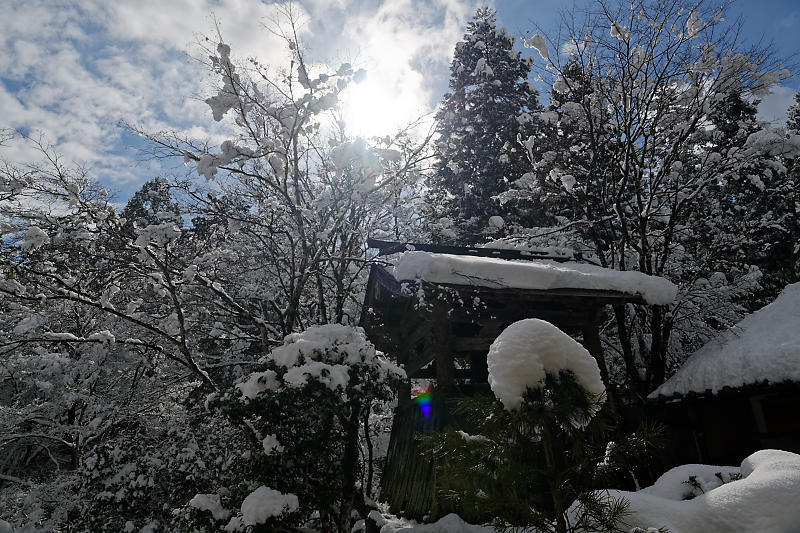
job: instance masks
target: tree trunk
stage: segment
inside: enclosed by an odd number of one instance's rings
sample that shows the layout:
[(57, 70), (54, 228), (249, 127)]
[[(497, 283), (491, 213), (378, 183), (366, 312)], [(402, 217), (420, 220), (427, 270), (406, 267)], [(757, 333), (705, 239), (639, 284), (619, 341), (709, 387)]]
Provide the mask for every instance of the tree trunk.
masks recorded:
[(342, 462), (342, 480), (341, 499), (338, 520), (338, 529), (340, 533), (349, 533), (351, 528), (351, 517), (354, 506), (355, 499), (358, 463), (359, 447), (358, 443), (359, 433), (359, 410), (356, 405), (352, 407), (353, 411), (347, 423), (347, 440), (345, 444)]

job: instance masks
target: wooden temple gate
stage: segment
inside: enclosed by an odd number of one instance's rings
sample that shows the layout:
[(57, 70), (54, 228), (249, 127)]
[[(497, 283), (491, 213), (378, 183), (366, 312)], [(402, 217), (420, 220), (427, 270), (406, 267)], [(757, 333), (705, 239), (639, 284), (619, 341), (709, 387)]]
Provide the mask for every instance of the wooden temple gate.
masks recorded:
[[(490, 345), (508, 325), (526, 318), (538, 318), (548, 321), (569, 334), (578, 337), (597, 361), (604, 381), (609, 382), (599, 334), (606, 304), (642, 303), (642, 297), (615, 291), (572, 289), (537, 290), (487, 287), (469, 284), (439, 284), (422, 281), (398, 281), (378, 263), (371, 269), (361, 324), (376, 347), (397, 361), (411, 379), (430, 379), (435, 381), (430, 414), (426, 417), (411, 397), (410, 387), (400, 391), (381, 486), (381, 498), (389, 503), (392, 512), (419, 519), (436, 517), (441, 510), (436, 499), (435, 468), (430, 458), (421, 452), (415, 434), (441, 430), (452, 422), (446, 401), (454, 397), (478, 393), (489, 394), (487, 356)], [(446, 247), (413, 244), (414, 250), (509, 259), (544, 259), (561, 261), (565, 258), (523, 255), (516, 251)], [(406, 245), (371, 240), (371, 245), (382, 248), (382, 255), (404, 250)]]

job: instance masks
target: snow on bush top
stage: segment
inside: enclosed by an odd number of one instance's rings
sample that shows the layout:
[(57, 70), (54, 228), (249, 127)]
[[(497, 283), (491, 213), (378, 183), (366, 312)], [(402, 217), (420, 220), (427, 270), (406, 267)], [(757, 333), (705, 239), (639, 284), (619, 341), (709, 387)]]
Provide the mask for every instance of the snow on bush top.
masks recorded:
[(299, 502), (297, 496), (293, 494), (284, 494), (278, 491), (262, 485), (244, 499), (241, 506), (242, 520), (245, 525), (255, 525), (265, 523), (269, 518), (278, 516), (286, 512), (295, 512), (299, 507)]
[[(741, 468), (700, 465), (687, 465), (668, 471), (652, 486), (637, 492), (610, 490), (603, 493), (615, 499), (624, 498), (628, 503), (629, 514), (623, 519), (625, 528), (665, 528), (672, 532), (702, 531), (708, 533), (738, 531), (771, 532), (796, 531), (800, 518), (800, 508), (797, 504), (797, 496), (800, 492), (800, 455), (780, 450), (761, 450), (747, 457), (742, 463)], [(682, 501), (683, 495), (690, 491), (689, 476), (709, 477), (711, 471), (723, 475), (740, 472), (742, 479), (707, 486), (705, 492), (689, 500)], [(570, 508), (569, 514), (575, 513), (578, 502)]]
[(293, 333), (285, 337), (283, 345), (275, 348), (267, 357), (278, 366), (286, 368), (285, 372), (280, 375), (274, 371), (270, 370), (250, 374), (246, 379), (235, 385), (245, 399), (251, 400), (266, 390), (277, 391), (283, 386), (302, 388), (311, 379), (322, 383), (331, 390), (344, 390), (349, 386), (350, 368), (356, 365), (363, 365), (377, 372), (380, 378), (387, 378), (395, 376), (406, 377), (403, 370), (379, 355), (372, 344), (366, 338), (363, 328), (346, 326), (337, 324), (328, 324), (311, 327), (300, 333)]
[(283, 345), (272, 350), (269, 356), (278, 366), (294, 367), (299, 361), (302, 356), (306, 361), (315, 360), (335, 364), (355, 364), (366, 361), (375, 357), (375, 348), (366, 338), (363, 329), (336, 324), (328, 324), (309, 328), (302, 332), (289, 334), (285, 337)]
[(573, 373), (578, 384), (591, 394), (597, 396), (602, 396), (605, 390), (597, 363), (585, 348), (555, 326), (545, 321), (537, 319), (526, 319), (511, 324), (497, 337), (490, 347), (487, 359), (489, 374), (488, 381), (493, 392), (507, 410), (516, 410), (521, 406), (526, 388), (539, 388), (544, 384), (546, 373), (555, 374), (566, 369)]
[(224, 509), (221, 503), (220, 495), (216, 494), (196, 494), (188, 503), (189, 506), (198, 510), (210, 512), (215, 520), (225, 520), (231, 515), (230, 511)]
[(800, 282), (786, 287), (775, 301), (750, 315), (715, 339), (706, 344), (691, 356), (675, 375), (653, 392), (650, 397), (681, 395), (691, 392), (703, 393), (708, 390), (715, 394), (725, 387), (736, 387), (763, 382), (778, 383), (786, 381), (800, 382)]
[(496, 288), (510, 288), (544, 290), (555, 289), (582, 289), (615, 291), (642, 296), (647, 303), (655, 305), (668, 305), (677, 295), (677, 287), (666, 279), (631, 271), (619, 271), (586, 264), (567, 262), (515, 260), (445, 254), (417, 251), (408, 251), (381, 258), (391, 263), (386, 269), (397, 280), (422, 280), (434, 283), (466, 284)]

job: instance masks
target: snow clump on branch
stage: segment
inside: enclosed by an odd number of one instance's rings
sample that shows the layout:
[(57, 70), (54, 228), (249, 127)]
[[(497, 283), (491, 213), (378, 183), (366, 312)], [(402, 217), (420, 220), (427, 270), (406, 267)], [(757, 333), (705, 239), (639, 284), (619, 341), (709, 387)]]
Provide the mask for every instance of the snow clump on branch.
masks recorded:
[(245, 498), (241, 506), (242, 520), (244, 524), (252, 526), (264, 523), (270, 518), (279, 516), (286, 512), (293, 512), (298, 510), (299, 504), (297, 496), (293, 494), (284, 494), (268, 487), (262, 485)]
[(541, 56), (545, 60), (549, 59), (549, 51), (544, 36), (540, 34), (536, 34), (531, 37), (523, 41), (525, 47), (529, 48), (533, 48), (537, 50)]
[(528, 388), (537, 389), (544, 385), (546, 374), (557, 374), (563, 370), (572, 372), (577, 383), (590, 394), (599, 398), (604, 398), (605, 390), (596, 361), (583, 346), (556, 327), (548, 322), (538, 319), (525, 319), (512, 324), (503, 331), (491, 345), (487, 358), (489, 374), (488, 380), (493, 393), (501, 402), (506, 410), (513, 411), (519, 409), (522, 404), (524, 394)]

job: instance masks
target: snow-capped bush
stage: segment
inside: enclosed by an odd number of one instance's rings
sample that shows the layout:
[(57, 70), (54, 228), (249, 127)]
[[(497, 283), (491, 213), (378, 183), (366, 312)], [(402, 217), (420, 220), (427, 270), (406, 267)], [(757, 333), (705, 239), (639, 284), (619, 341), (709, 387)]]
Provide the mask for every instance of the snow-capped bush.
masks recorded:
[[(404, 371), (383, 358), (366, 338), (363, 329), (334, 324), (311, 327), (302, 332), (288, 335), (281, 346), (274, 348), (262, 361), (263, 369), (252, 373), (226, 392), (212, 396), (207, 403), (212, 410), (219, 409), (252, 430), (252, 444), (242, 457), (243, 467), (228, 508), (241, 508), (241, 514), (232, 517), (227, 526), (233, 532), (239, 524), (300, 525), (315, 512), (326, 528), (336, 526), (341, 531), (349, 531), (352, 509), (360, 492), (355, 481), (360, 478), (359, 435), (374, 403), (391, 399), (396, 384), (405, 378)], [(267, 499), (285, 504), (282, 511), (261, 516), (252, 503), (256, 497), (250, 487), (259, 485), (263, 490), (259, 497), (278, 494), (286, 495)]]
[(487, 359), (489, 373), (488, 378), (492, 390), (507, 410), (515, 410), (521, 407), (526, 389), (539, 389), (544, 386), (546, 374), (558, 375), (562, 371), (570, 371), (578, 384), (590, 394), (602, 400), (606, 390), (596, 361), (584, 347), (552, 324), (539, 319), (526, 319), (511, 324), (497, 337), (490, 347)]

